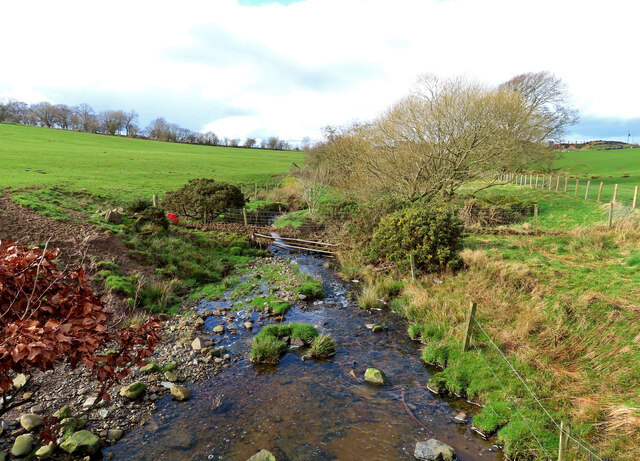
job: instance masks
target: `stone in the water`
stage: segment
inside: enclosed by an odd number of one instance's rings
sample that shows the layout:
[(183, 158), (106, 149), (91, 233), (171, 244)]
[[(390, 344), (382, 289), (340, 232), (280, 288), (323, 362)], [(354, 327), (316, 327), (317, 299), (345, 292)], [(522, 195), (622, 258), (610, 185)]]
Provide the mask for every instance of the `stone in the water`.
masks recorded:
[(224, 325), (219, 325), (213, 328), (213, 333), (220, 334), (224, 333), (225, 329)]
[(101, 416), (104, 420), (105, 419), (109, 416), (109, 410), (105, 408), (104, 408), (99, 411), (100, 418)]
[(421, 461), (453, 461), (456, 457), (454, 449), (450, 446), (436, 439), (431, 439), (425, 442), (418, 442), (415, 447), (414, 454), (415, 458)]
[(376, 324), (368, 323), (364, 325), (366, 326), (365, 327), (368, 329), (373, 329), (375, 325)]
[(372, 384), (381, 386), (387, 384), (387, 380), (386, 376), (383, 371), (375, 368), (368, 368), (365, 372), (364, 378), (365, 382)]
[(180, 385), (173, 385), (170, 390), (171, 394), (175, 400), (180, 401), (185, 401), (189, 400), (191, 396), (191, 392), (185, 387)]
[(129, 399), (134, 400), (140, 397), (144, 393), (146, 389), (146, 385), (141, 382), (135, 382), (123, 388), (120, 391), (120, 395)]
[(166, 371), (164, 375), (168, 382), (174, 382), (178, 381), (178, 378), (176, 374), (170, 371)]
[(264, 449), (249, 458), (247, 461), (276, 461), (275, 457), (272, 453), (267, 450)]
[(11, 450), (11, 455), (18, 457), (24, 456), (31, 453), (34, 440), (30, 434), (25, 434), (17, 437)]
[(124, 432), (123, 430), (119, 429), (109, 429), (107, 433), (107, 440), (113, 440), (117, 441), (118, 440), (123, 436)]
[(244, 322), (244, 325), (245, 329), (250, 330), (253, 328), (253, 324), (254, 323), (246, 321), (248, 322)]
[(460, 412), (454, 417), (454, 421), (457, 423), (461, 424), (466, 423), (468, 419), (468, 415), (464, 412)]
[(291, 342), (291, 346), (298, 347), (302, 347), (305, 345), (304, 341), (300, 338), (299, 337), (295, 337)]
[(74, 433), (61, 444), (60, 443), (60, 448), (69, 454), (80, 455), (88, 454), (89, 455), (96, 453), (99, 447), (99, 437), (86, 430), (82, 430)]
[(383, 327), (380, 325), (375, 325), (372, 327), (372, 331), (375, 332), (381, 332), (383, 331)]
[(35, 414), (23, 414), (20, 419), (20, 423), (23, 428), (28, 431), (31, 431), (36, 428), (43, 424), (43, 417)]

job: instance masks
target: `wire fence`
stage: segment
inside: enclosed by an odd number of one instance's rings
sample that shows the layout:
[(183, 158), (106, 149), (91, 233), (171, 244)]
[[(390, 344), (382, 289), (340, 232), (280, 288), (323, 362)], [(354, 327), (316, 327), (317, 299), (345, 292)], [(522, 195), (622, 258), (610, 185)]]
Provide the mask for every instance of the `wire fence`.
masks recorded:
[[(534, 391), (527, 381), (492, 338), (478, 318), (476, 303), (471, 303), (468, 314), (462, 347), (463, 353), (472, 350), (476, 353), (494, 378), (507, 399), (512, 405), (516, 413), (532, 436), (535, 443), (540, 450), (538, 458), (543, 455), (545, 459), (550, 460), (566, 461), (570, 459), (596, 461), (613, 461), (601, 455), (598, 449), (576, 436), (571, 434), (570, 425), (562, 421), (558, 421), (545, 406), (542, 400)], [(495, 360), (488, 360), (489, 353), (473, 341), (474, 330), (481, 334), (482, 342), (493, 351), (497, 352), (498, 361), (506, 366), (506, 373), (514, 376), (522, 387), (524, 394), (531, 397), (531, 402), (534, 408), (527, 408), (542, 414), (548, 422), (559, 434), (557, 445), (558, 455), (550, 453), (549, 440), (540, 433), (536, 433), (535, 424), (525, 416), (523, 405), (527, 404), (526, 399), (517, 397), (513, 393), (514, 388), (506, 385), (500, 376), (504, 374), (504, 369), (498, 372)], [(498, 416), (490, 403), (486, 405)], [(545, 446), (543, 439), (547, 441)], [(412, 264), (412, 275), (414, 269)]]
[(639, 206), (638, 199), (640, 187), (636, 185), (605, 182), (595, 175), (590, 179), (583, 179), (571, 177), (567, 175), (549, 175), (518, 173), (508, 173), (500, 175), (499, 179), (505, 182), (519, 186), (565, 193), (577, 197), (602, 203), (613, 203), (635, 209)]

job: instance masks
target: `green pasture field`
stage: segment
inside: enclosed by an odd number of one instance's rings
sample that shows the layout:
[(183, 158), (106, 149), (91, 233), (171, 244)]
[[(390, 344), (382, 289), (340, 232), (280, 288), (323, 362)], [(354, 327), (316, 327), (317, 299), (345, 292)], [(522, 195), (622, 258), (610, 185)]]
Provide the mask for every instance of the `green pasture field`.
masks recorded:
[[(585, 197), (587, 180), (591, 181), (589, 197), (596, 200), (600, 183), (604, 183), (601, 201), (606, 203), (611, 201), (615, 184), (619, 184), (618, 201), (626, 205), (630, 205), (632, 200), (635, 186), (640, 186), (640, 148), (630, 149), (581, 151), (559, 153), (552, 165), (555, 174), (569, 175), (568, 192), (575, 194), (575, 180), (578, 179), (578, 197)], [(564, 190), (564, 182), (561, 182), (561, 189)]]
[(203, 146), (155, 141), (8, 124), (0, 124), (0, 188), (21, 189), (35, 186), (60, 188), (76, 192), (81, 191), (105, 197), (115, 202), (122, 202), (139, 195), (148, 197), (154, 194), (162, 195), (166, 192), (179, 187), (193, 177), (212, 177), (217, 180), (239, 184), (246, 184), (265, 181), (274, 175), (288, 172), (292, 163), (302, 164), (304, 152)]

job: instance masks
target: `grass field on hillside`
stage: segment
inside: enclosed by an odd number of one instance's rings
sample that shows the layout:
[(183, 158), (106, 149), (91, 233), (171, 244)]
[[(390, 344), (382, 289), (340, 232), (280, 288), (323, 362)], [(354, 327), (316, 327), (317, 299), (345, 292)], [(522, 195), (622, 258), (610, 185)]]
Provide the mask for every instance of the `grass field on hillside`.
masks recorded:
[(261, 182), (273, 175), (287, 172), (292, 163), (302, 164), (304, 154), (300, 152), (202, 146), (117, 137), (18, 125), (0, 124), (0, 162), (2, 169), (0, 188), (25, 188), (33, 186), (55, 186), (74, 191), (85, 190), (90, 193), (107, 197), (115, 201), (123, 201), (138, 195), (149, 196), (156, 193), (162, 196), (165, 192), (179, 187), (193, 177), (212, 177), (217, 180), (235, 183)]
[[(640, 186), (640, 149), (621, 149), (617, 150), (578, 151), (558, 154), (552, 166), (556, 174), (567, 174), (570, 178), (567, 190), (575, 194), (575, 178), (579, 178), (578, 191), (578, 197), (584, 197), (586, 190), (586, 182), (591, 179), (590, 198), (597, 198), (599, 183), (604, 182), (602, 202), (608, 202), (612, 199), (614, 184), (619, 184), (618, 198), (627, 205), (632, 199), (635, 185)], [(564, 182), (560, 187), (564, 188)]]

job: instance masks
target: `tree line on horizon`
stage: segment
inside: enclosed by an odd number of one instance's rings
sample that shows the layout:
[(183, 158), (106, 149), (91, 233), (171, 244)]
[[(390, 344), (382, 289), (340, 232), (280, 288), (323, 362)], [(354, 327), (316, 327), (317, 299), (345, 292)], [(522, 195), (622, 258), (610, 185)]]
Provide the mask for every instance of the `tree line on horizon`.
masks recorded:
[(14, 99), (0, 99), (0, 123), (12, 123), (92, 133), (150, 139), (162, 141), (213, 146), (256, 148), (272, 150), (296, 150), (309, 148), (309, 138), (304, 138), (299, 148), (276, 136), (272, 136), (259, 139), (249, 137), (245, 139), (221, 137), (211, 131), (201, 133), (169, 122), (163, 117), (156, 118), (145, 128), (140, 127), (138, 113), (133, 110), (108, 110), (97, 112), (89, 105), (84, 103), (76, 106), (69, 106), (65, 104), (52, 104), (48, 102), (30, 104)]

